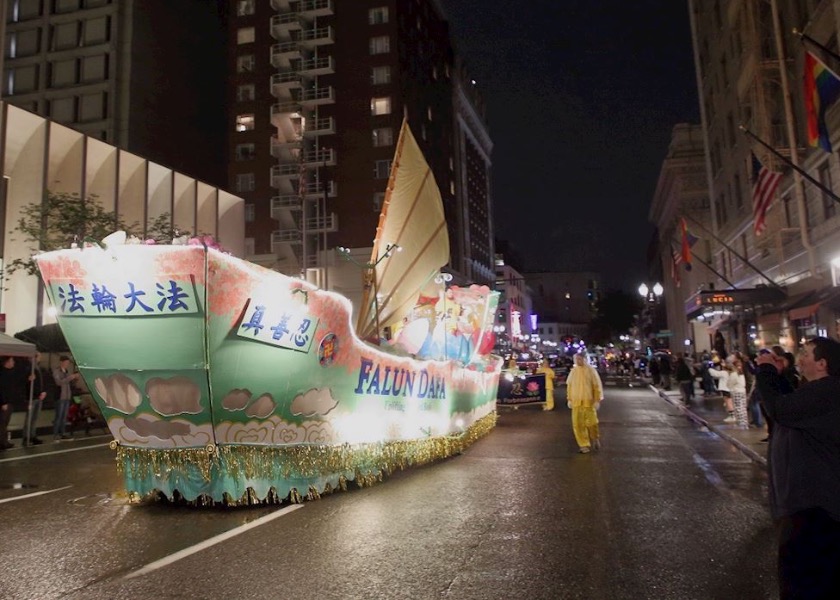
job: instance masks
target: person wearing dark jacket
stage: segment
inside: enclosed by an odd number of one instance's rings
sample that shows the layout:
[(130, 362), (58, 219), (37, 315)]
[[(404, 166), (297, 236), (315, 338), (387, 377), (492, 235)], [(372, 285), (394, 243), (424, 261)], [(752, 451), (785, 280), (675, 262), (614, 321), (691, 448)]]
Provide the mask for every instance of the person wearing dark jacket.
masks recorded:
[(42, 368), (37, 364), (40, 359), (40, 353), (35, 356), (35, 366), (27, 375), (26, 381), (31, 387), (32, 395), (27, 404), (27, 411), (23, 433), (23, 445), (25, 446), (41, 444), (43, 441), (37, 437), (37, 423), (42, 407), (43, 401), (46, 397), (46, 380)]
[(689, 359), (681, 353), (677, 355), (676, 363), (675, 376), (679, 384), (683, 402), (685, 406), (689, 406), (693, 397), (694, 375), (692, 370), (687, 361)]
[(15, 446), (8, 439), (8, 426), (14, 405), (18, 400), (21, 394), (19, 383), (14, 369), (15, 365), (15, 361), (14, 357), (8, 356), (0, 357), (0, 450), (4, 450)]
[(840, 598), (840, 342), (824, 337), (817, 337), (807, 342), (800, 351), (799, 366), (805, 381), (794, 391), (784, 374), (784, 358), (772, 353), (760, 354), (757, 359), (756, 383), (764, 409), (774, 424), (768, 455), (770, 508), (779, 530), (778, 571), (781, 598)]

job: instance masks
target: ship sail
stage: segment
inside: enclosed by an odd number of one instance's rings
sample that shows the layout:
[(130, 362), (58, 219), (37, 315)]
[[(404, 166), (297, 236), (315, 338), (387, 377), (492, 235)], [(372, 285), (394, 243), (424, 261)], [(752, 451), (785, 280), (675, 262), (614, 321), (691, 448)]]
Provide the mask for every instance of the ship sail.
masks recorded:
[[(431, 282), (440, 269), (450, 261), (450, 249), (444, 209), (440, 192), (433, 174), (405, 119), (402, 125), (376, 233), (371, 260), (370, 284), (366, 287), (357, 322), (357, 332), (362, 339), (378, 338), (380, 326), (400, 322), (414, 307), (422, 288)], [(388, 253), (389, 245), (400, 250)]]

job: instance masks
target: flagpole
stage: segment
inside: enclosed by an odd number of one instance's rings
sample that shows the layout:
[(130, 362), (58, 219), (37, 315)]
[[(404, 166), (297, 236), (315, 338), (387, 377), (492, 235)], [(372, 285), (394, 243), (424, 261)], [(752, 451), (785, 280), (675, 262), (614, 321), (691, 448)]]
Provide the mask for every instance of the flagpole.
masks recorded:
[(747, 135), (756, 141), (776, 156), (810, 182), (821, 190), (835, 201), (840, 203), (840, 198), (830, 189), (825, 186), (804, 170), (769, 145), (741, 124), (740, 129)]
[(824, 52), (839, 62), (840, 62), (840, 55), (839, 55), (833, 51), (810, 36), (802, 32), (798, 31), (795, 27), (792, 31), (792, 33), (800, 38), (800, 41), (806, 41), (822, 50)]
[[(708, 269), (719, 278), (729, 285), (731, 289), (739, 289), (736, 285), (727, 279), (724, 275), (720, 273), (710, 264), (706, 262), (690, 249), (692, 255), (697, 261)], [(673, 251), (673, 245), (672, 247), (672, 253)]]
[[(781, 290), (785, 289), (752, 264), (749, 260), (741, 255), (698, 221), (687, 215), (683, 218), (686, 218), (697, 225), (716, 240), (719, 243), (726, 248), (740, 260), (752, 269), (759, 275), (770, 283), (774, 287)], [(715, 273), (730, 285), (735, 287), (732, 283), (728, 281), (715, 271)]]
[[(798, 165), (799, 160), (790, 86), (787, 74), (787, 63), (782, 35), (781, 24), (777, 0), (770, 0), (773, 30), (777, 55), (780, 80), (782, 92), (788, 147), (792, 163)], [(815, 250), (810, 238), (810, 234), (807, 228), (807, 214), (805, 188), (799, 170), (794, 170), (794, 187), (797, 203), (797, 211), (799, 218), (800, 240), (807, 255), (810, 274), (814, 277), (819, 277), (816, 264)]]

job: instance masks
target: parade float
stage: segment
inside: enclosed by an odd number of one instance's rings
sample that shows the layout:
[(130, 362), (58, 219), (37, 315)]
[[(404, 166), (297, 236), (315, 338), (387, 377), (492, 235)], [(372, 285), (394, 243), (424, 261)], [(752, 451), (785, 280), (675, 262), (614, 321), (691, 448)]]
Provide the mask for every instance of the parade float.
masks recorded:
[(485, 286), (445, 287), (439, 270), (449, 261), (449, 246), (440, 190), (409, 128), (403, 124), (380, 218), (355, 328), (352, 322), (353, 308), (348, 298), (231, 256), (199, 237), (177, 245), (133, 243), (118, 233), (97, 244), (40, 254), (36, 258), (48, 295), (83, 378), (107, 422), (126, 489), (135, 498), (162, 496), (197, 504), (242, 504), (301, 500), (346, 487), (349, 480), (364, 486), (397, 469), (426, 463), (458, 453), (493, 428), (501, 359), (491, 354), (493, 318), (499, 297)]

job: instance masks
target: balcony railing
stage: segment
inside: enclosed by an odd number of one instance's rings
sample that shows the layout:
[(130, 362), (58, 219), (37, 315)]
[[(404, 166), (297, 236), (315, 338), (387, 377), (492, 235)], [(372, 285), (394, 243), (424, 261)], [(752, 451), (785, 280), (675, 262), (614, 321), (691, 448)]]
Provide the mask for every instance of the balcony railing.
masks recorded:
[(303, 132), (304, 136), (326, 135), (335, 133), (335, 122), (333, 117), (325, 117), (327, 118), (312, 119), (306, 120), (306, 127)]
[(324, 56), (301, 61), (300, 65), (298, 69), (300, 74), (305, 75), (318, 75), (334, 73), (334, 60), (332, 56)]
[(284, 101), (272, 105), (271, 111), (272, 119), (276, 116), (285, 115), (293, 113), (299, 113), (302, 107), (300, 102), (294, 101)]
[(328, 16), (333, 14), (333, 0), (302, 0), (298, 5), (298, 13), (308, 18), (320, 16)]
[(278, 66), (282, 63), (281, 59), (286, 59), (299, 58), (302, 56), (303, 48), (299, 42), (295, 41), (286, 41), (271, 45), (271, 61), (273, 66)]
[(312, 105), (331, 104), (335, 102), (334, 95), (334, 88), (331, 86), (317, 88), (305, 89), (301, 93), (299, 101), (303, 105)]
[(278, 245), (282, 243), (300, 244), (302, 236), (300, 231), (296, 229), (287, 229), (285, 230), (277, 230), (273, 232), (271, 238), (272, 250), (276, 252), (275, 245)]
[(335, 149), (322, 149), (320, 150), (313, 150), (304, 153), (303, 159), (303, 163), (308, 166), (327, 165), (335, 165)]
[(330, 215), (319, 217), (310, 218), (306, 219), (307, 231), (311, 233), (316, 233), (333, 232), (337, 231), (338, 220), (336, 213), (331, 213)]
[(300, 175), (301, 168), (299, 163), (287, 163), (271, 166), (271, 178), (280, 177), (292, 177)]
[(331, 26), (295, 31), (291, 32), (292, 40), (306, 46), (314, 46), (334, 43), (334, 33)]
[(273, 196), (271, 202), (271, 217), (276, 220), (280, 219), (282, 211), (299, 211), (302, 207), (302, 201), (299, 195), (295, 194), (282, 194), (284, 195)]

